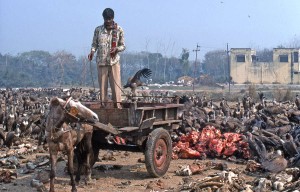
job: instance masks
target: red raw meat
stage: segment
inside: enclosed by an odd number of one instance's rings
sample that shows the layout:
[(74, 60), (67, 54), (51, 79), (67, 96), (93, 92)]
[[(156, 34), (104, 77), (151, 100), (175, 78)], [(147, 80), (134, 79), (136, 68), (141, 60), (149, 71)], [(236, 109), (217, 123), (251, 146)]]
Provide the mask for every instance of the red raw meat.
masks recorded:
[(224, 133), (223, 135), (227, 141), (228, 142), (237, 142), (241, 140), (241, 136), (240, 138), (241, 135), (237, 133)]
[(221, 155), (224, 148), (224, 141), (223, 143), (222, 139), (214, 139), (210, 140), (209, 146), (209, 150), (214, 153), (218, 156), (220, 156)]
[(185, 148), (187, 149), (182, 149), (179, 154), (179, 156), (178, 154), (179, 158), (188, 159), (200, 158), (200, 153), (197, 151), (190, 148)]
[(212, 126), (208, 125), (209, 126), (204, 127), (201, 132), (193, 131), (186, 135), (182, 135), (179, 142), (173, 144), (173, 152), (172, 157), (173, 159), (184, 158), (201, 158), (201, 155), (214, 155), (219, 156), (223, 155), (227, 156), (231, 156), (237, 151), (242, 154), (245, 159), (250, 158), (250, 153), (248, 144), (243, 141), (240, 134), (236, 133), (225, 133), (222, 135), (220, 130)]
[(200, 136), (199, 141), (205, 143), (209, 142), (211, 139), (220, 138), (222, 134), (221, 134), (220, 130), (216, 129), (215, 127), (211, 126), (210, 127), (209, 125), (204, 128), (203, 129)]

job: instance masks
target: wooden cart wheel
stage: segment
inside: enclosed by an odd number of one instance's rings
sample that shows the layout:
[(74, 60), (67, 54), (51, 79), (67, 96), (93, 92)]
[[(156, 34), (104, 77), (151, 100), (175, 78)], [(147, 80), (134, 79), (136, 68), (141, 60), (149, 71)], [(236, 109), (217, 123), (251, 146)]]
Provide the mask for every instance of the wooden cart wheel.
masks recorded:
[(164, 175), (167, 171), (169, 167), (171, 161), (172, 153), (172, 141), (170, 135), (167, 130), (166, 130), (162, 128), (157, 128), (150, 133), (146, 144), (145, 153), (145, 162), (147, 170), (150, 175), (154, 177), (160, 177)]

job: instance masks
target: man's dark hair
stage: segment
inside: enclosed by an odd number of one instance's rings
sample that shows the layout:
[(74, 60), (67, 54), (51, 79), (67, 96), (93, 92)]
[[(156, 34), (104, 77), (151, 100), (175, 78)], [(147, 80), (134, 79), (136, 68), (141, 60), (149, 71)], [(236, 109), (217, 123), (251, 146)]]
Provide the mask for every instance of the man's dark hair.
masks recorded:
[(111, 8), (108, 8), (104, 9), (104, 10), (102, 14), (103, 18), (106, 19), (113, 19), (114, 17), (114, 12)]

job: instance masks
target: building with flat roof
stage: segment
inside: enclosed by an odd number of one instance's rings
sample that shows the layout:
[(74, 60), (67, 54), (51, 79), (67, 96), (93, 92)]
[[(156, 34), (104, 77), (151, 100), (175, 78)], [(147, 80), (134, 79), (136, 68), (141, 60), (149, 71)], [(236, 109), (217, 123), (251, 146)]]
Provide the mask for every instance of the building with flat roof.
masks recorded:
[(300, 84), (300, 66), (299, 57), (300, 49), (290, 48), (273, 48), (273, 61), (269, 62), (260, 62), (256, 55), (256, 51), (250, 48), (232, 48), (230, 51), (230, 75), (233, 82), (241, 84), (247, 83), (262, 84)]

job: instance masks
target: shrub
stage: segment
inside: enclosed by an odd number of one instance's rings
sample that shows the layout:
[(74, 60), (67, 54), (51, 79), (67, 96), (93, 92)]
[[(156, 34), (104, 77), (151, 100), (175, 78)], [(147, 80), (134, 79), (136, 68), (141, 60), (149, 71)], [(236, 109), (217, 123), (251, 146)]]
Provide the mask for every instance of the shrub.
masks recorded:
[(246, 90), (245, 89), (241, 89), (240, 92), (241, 94), (245, 94), (246, 92)]
[(287, 100), (292, 101), (293, 99), (292, 92), (291, 88), (288, 88), (286, 91), (285, 95), (283, 99), (283, 101), (289, 101)]
[(255, 84), (252, 84), (248, 86), (248, 89), (249, 95), (252, 99), (256, 99), (257, 95), (256, 87)]
[(284, 91), (281, 89), (278, 88), (274, 89), (272, 93), (274, 99), (275, 97), (276, 101), (281, 101), (283, 99), (284, 95)]

